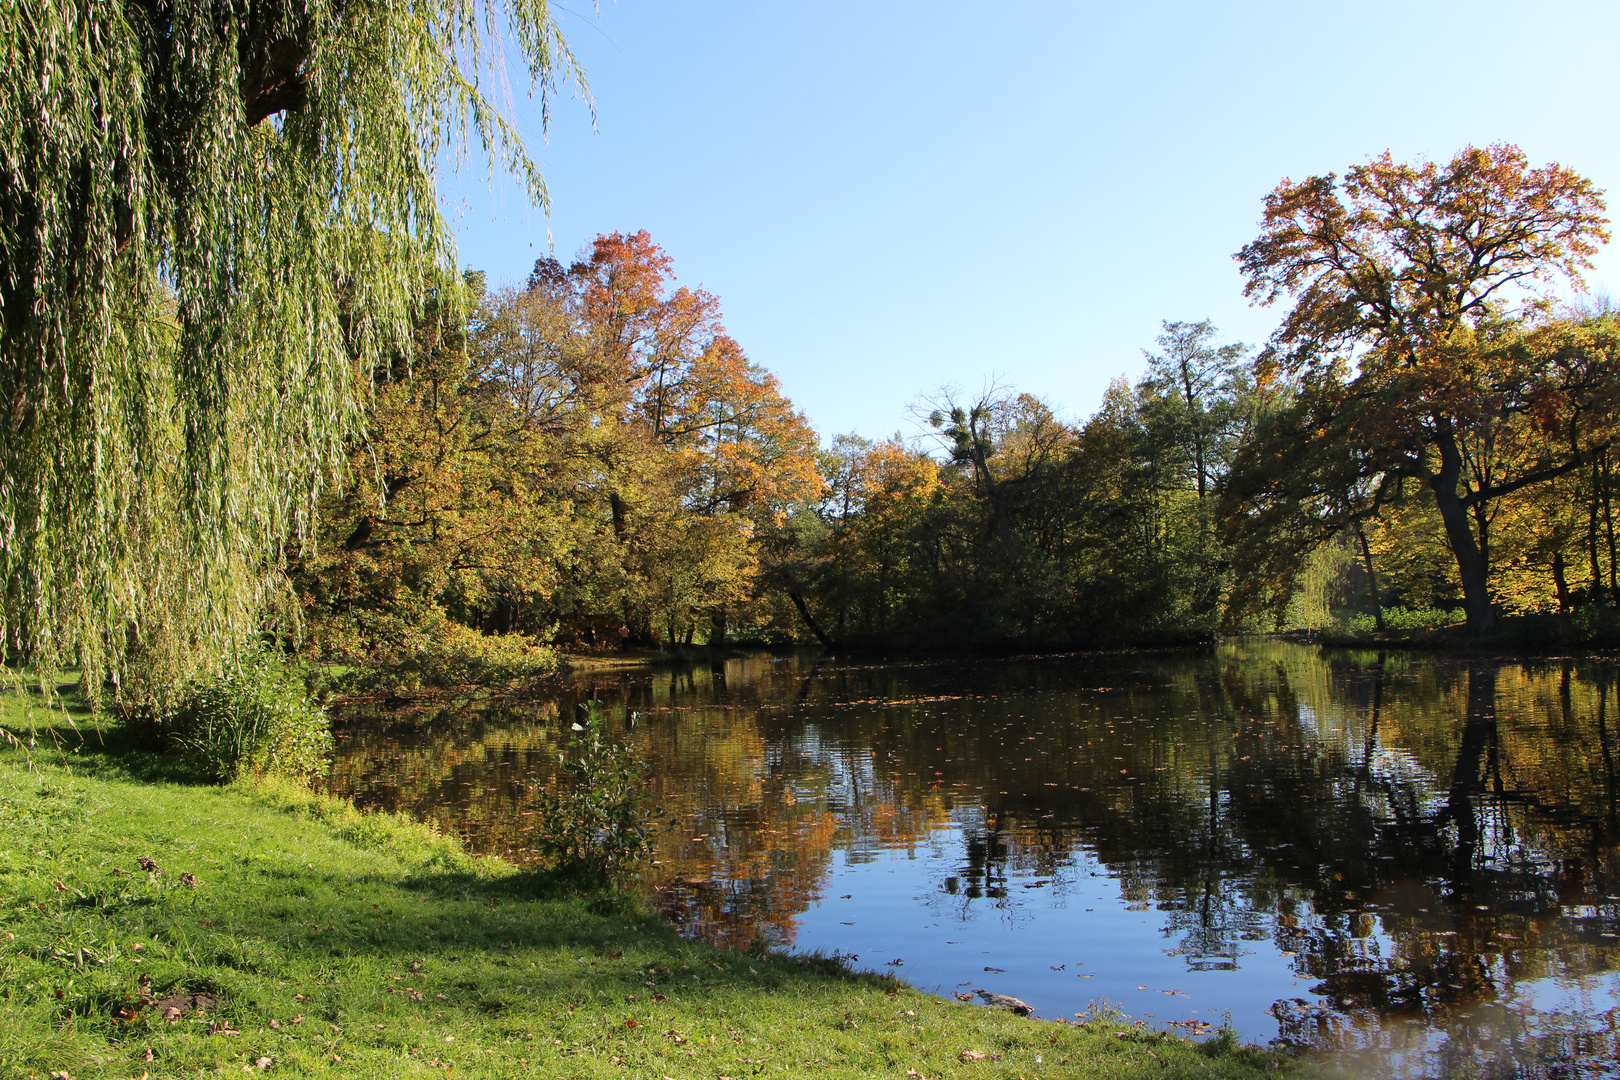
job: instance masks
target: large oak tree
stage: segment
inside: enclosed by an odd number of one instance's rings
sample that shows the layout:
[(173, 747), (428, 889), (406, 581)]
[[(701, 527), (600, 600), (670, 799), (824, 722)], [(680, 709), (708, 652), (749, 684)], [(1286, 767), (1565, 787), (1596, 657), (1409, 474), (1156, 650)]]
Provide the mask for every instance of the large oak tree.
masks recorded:
[[(1562, 278), (1577, 284), (1607, 232), (1601, 193), (1587, 180), (1557, 163), (1532, 168), (1519, 148), (1465, 148), (1446, 163), (1400, 164), (1385, 155), (1347, 170), (1342, 181), (1332, 174), (1282, 182), (1266, 199), (1262, 234), (1236, 256), (1247, 280), (1246, 294), (1268, 304), (1287, 294), (1293, 302), (1261, 360), (1262, 368), (1289, 374), (1322, 397), (1295, 414), (1313, 427), (1286, 434), (1296, 450), (1273, 459), (1287, 464), (1299, 486), (1310, 488), (1320, 479), (1305, 475), (1314, 463), (1331, 461), (1342, 482), (1377, 488), (1388, 480), (1416, 480), (1433, 497), (1457, 564), (1470, 631), (1482, 633), (1495, 622), (1488, 589), (1491, 502), (1579, 467), (1609, 437), (1606, 421), (1617, 376), (1612, 349), (1592, 340), (1578, 343), (1549, 331), (1525, 335), (1521, 322), (1541, 298), (1534, 290)], [(1319, 453), (1311, 447), (1324, 439), (1347, 441), (1346, 453)]]

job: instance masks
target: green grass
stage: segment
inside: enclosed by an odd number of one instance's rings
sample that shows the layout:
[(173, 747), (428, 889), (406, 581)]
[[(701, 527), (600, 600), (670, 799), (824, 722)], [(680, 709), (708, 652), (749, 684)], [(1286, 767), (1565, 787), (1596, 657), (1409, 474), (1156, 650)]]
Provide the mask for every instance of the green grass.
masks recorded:
[[(1059, 1025), (939, 1000), (877, 975), (853, 973), (820, 959), (720, 951), (679, 938), (631, 899), (611, 894), (581, 895), (493, 860), (475, 859), (419, 824), (381, 817), (282, 783), (218, 788), (191, 782), (181, 762), (90, 726), (80, 714), (77, 733), (60, 720), (36, 730), (35, 747), (0, 754), (0, 1077), (182, 1077), (216, 1073), (348, 1077), (890, 1077), (1251, 1077), (1275, 1072), (1282, 1060), (1219, 1039), (1202, 1046), (1112, 1020)], [(145, 978), (148, 998), (206, 992), (218, 1004), (173, 1018), (139, 1003)], [(29, 734), (14, 694), (0, 695), (0, 724), (26, 744)], [(162, 873), (141, 871), (140, 857), (155, 859)]]

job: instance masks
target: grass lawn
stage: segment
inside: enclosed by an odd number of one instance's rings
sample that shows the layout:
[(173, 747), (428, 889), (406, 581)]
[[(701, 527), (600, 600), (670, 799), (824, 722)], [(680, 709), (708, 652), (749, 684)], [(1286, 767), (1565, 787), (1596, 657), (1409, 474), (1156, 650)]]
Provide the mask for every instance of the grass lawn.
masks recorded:
[[(194, 782), (171, 756), (129, 745), (114, 729), (97, 734), (82, 712), (35, 730), (35, 745), (0, 749), (0, 1077), (173, 1077), (219, 1074), (446, 1077), (1254, 1077), (1290, 1067), (1279, 1058), (1214, 1039), (1205, 1046), (1109, 1021), (1058, 1024), (941, 1000), (881, 977), (847, 971), (817, 959), (719, 951), (678, 937), (631, 898), (571, 893), (543, 877), (472, 857), (426, 828), (386, 816), (359, 816), (350, 806), (285, 784), (206, 786)], [(0, 697), (0, 724), (26, 745), (30, 729), (14, 692)]]

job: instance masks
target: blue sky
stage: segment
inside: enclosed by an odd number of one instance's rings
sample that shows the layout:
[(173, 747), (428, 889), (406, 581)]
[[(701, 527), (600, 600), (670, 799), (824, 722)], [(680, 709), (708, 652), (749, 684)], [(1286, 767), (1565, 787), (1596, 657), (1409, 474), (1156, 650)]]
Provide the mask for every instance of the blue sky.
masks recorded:
[[(1213, 319), (1227, 340), (1263, 341), (1278, 315), (1245, 302), (1231, 254), (1256, 234), (1262, 199), (1281, 179), (1342, 170), (1388, 148), (1398, 158), (1444, 158), (1466, 143), (1515, 142), (1536, 162), (1562, 161), (1611, 191), (1620, 212), (1620, 156), (1612, 118), (1620, 93), (1620, 4), (1592, 2), (1246, 2), (965, 4), (953, 0), (792, 3), (716, 0), (570, 0), (560, 19), (592, 82), (599, 128), (578, 101), (559, 102), (543, 139), (537, 110), (520, 100), (517, 114), (551, 188), (550, 217), (528, 207), (518, 188), (471, 172), (441, 185), (466, 264), (516, 285), (539, 254), (573, 255), (599, 232), (648, 230), (673, 258), (679, 279), (719, 295), (730, 331), (826, 436), (853, 430), (872, 438), (917, 431), (906, 406), (948, 383), (972, 395), (990, 380), (1041, 396), (1073, 418), (1091, 414), (1111, 378), (1139, 376), (1162, 319)], [(1620, 261), (1610, 245), (1588, 285), (1620, 295)]]

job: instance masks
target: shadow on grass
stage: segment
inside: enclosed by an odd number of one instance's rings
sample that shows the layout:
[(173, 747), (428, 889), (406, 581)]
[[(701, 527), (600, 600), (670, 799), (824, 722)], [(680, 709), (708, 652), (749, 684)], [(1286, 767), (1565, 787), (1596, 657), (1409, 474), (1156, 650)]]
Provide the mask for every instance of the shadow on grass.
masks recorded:
[(111, 716), (93, 716), (74, 687), (64, 687), (58, 705), (35, 705), (25, 717), (21, 708), (7, 708), (0, 719), (0, 743), (39, 762), (66, 767), (80, 774), (108, 780), (126, 779), (138, 782), (198, 786), (213, 783), (210, 777), (167, 743), (160, 731), (129, 725)]

